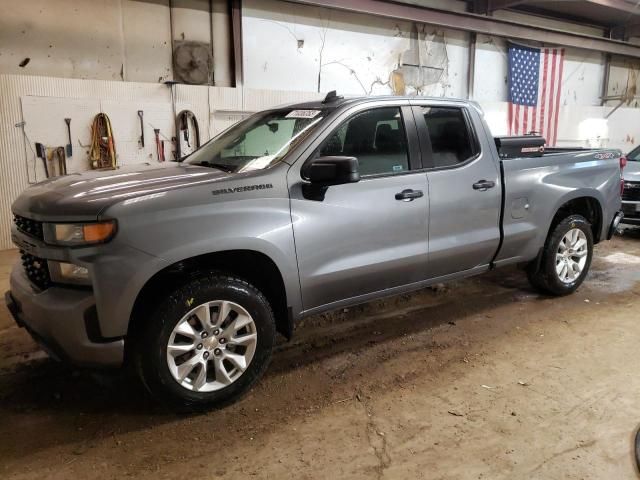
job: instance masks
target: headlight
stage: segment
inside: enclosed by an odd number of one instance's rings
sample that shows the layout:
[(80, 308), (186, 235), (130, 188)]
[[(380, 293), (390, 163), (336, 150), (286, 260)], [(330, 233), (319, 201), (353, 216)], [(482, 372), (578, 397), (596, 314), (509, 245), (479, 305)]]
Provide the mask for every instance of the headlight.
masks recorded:
[(51, 280), (56, 283), (72, 284), (77, 285), (90, 285), (91, 283), (88, 269), (86, 268), (72, 263), (60, 262), (49, 260), (48, 264)]
[(116, 231), (116, 223), (114, 219), (110, 221), (91, 223), (75, 223), (45, 224), (44, 232), (45, 242), (52, 244), (74, 246), (78, 246), (103, 243), (111, 239)]

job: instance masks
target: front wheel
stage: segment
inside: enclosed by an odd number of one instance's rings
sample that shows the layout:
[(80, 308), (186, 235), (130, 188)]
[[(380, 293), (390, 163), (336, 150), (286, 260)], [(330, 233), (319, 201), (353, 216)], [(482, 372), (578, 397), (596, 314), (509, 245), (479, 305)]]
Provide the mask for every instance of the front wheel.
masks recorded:
[(174, 406), (191, 410), (232, 402), (249, 389), (262, 374), (268, 365), (274, 344), (275, 330), (274, 316), (269, 303), (261, 292), (244, 280), (221, 274), (211, 273), (202, 276), (177, 289), (167, 298), (161, 300), (155, 310), (150, 313), (136, 340), (135, 354), (137, 370), (144, 384), (153, 396)]
[(591, 226), (587, 220), (580, 215), (571, 215), (557, 224), (548, 237), (543, 250), (540, 265), (537, 270), (529, 269), (528, 276), (531, 284), (539, 290), (557, 296), (566, 295), (572, 293), (583, 283), (591, 264), (593, 253), (593, 237)]

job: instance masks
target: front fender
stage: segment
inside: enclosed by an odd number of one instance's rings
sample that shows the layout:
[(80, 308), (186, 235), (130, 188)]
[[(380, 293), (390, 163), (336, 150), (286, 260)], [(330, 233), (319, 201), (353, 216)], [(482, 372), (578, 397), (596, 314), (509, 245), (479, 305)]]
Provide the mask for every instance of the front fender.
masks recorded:
[[(165, 268), (178, 262), (201, 255), (232, 250), (249, 250), (263, 254), (273, 261), (282, 275), (288, 302), (294, 313), (302, 311), (297, 265), (288, 196), (284, 198), (255, 198), (177, 207), (155, 210), (149, 214), (149, 208), (138, 208), (120, 212), (116, 207), (107, 213), (118, 220), (118, 233), (110, 249), (121, 245), (137, 253), (126, 258), (121, 256), (118, 261), (101, 270), (102, 275), (96, 275), (95, 291), (101, 327), (105, 337), (125, 335), (136, 298), (146, 283), (156, 274)], [(106, 265), (102, 254), (99, 259), (102, 265)]]

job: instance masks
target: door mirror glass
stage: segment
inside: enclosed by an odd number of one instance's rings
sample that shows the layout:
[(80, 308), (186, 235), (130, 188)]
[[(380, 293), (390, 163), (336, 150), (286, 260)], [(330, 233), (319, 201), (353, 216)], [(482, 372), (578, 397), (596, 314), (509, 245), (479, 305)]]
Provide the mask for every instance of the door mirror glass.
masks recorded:
[(358, 182), (360, 179), (358, 159), (354, 157), (340, 156), (325, 156), (314, 159), (305, 166), (304, 174), (312, 184), (320, 186), (327, 186)]

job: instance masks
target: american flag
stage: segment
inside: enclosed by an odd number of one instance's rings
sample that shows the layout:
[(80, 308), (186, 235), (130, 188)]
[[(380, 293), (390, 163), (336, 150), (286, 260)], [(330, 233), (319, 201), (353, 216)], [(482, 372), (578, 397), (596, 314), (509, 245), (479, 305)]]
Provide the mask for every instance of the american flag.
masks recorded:
[(557, 141), (558, 122), (560, 103), (562, 74), (564, 59), (564, 48), (536, 48), (519, 45), (510, 44), (508, 56), (508, 95), (509, 107), (508, 118), (510, 135), (520, 135), (534, 133), (545, 137), (548, 146), (555, 146)]

